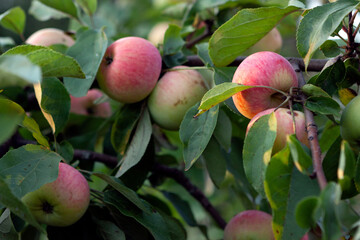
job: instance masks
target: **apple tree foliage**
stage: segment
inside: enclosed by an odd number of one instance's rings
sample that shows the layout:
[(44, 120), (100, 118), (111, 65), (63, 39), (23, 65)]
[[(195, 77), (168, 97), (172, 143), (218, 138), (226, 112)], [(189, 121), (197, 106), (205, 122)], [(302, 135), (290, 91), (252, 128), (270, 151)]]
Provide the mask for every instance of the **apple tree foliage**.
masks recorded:
[[(200, 0), (194, 1), (32, 0), (30, 6), (11, 6), (0, 13), (0, 239), (154, 239), (158, 240), (205, 239), (222, 239), (224, 226), (236, 213), (249, 209), (258, 209), (272, 214), (275, 239), (299, 239), (307, 232), (310, 239), (336, 240), (341, 239), (360, 239), (360, 155), (340, 134), (340, 116), (347, 103), (359, 93), (360, 77), (359, 0), (320, 1), (317, 7), (306, 5), (313, 1), (283, 0)], [(106, 98), (99, 101), (111, 101), (113, 115), (106, 119), (70, 113), (70, 94), (77, 97), (84, 96), (90, 88), (97, 88), (96, 74), (107, 46), (120, 37), (132, 35), (145, 37), (152, 25), (161, 21), (172, 22), (164, 35), (164, 43), (158, 46), (163, 58), (163, 70), (180, 65), (199, 70), (206, 78), (209, 89), (201, 101), (188, 110), (178, 131), (167, 131), (154, 124), (144, 101), (132, 104), (122, 104)], [(286, 148), (274, 155), (270, 155), (276, 134), (276, 121), (273, 114), (260, 118), (245, 136), (248, 120), (239, 114), (231, 100), (231, 96), (250, 87), (231, 83), (234, 72), (247, 50), (274, 28), (278, 27), (286, 40), (281, 53), (291, 62), (298, 75), (300, 85), (289, 94), (287, 104), (292, 108), (305, 112), (311, 149), (304, 146), (293, 136), (289, 136)], [(83, 218), (70, 227), (58, 228), (39, 224), (20, 198), (57, 178), (59, 161), (64, 161), (76, 167), (86, 176), (91, 188), (91, 204)], [(56, 20), (68, 23), (64, 27), (73, 32), (76, 43), (70, 47), (55, 45), (48, 47), (23, 45), (25, 38), (35, 30), (34, 23), (50, 27)]]

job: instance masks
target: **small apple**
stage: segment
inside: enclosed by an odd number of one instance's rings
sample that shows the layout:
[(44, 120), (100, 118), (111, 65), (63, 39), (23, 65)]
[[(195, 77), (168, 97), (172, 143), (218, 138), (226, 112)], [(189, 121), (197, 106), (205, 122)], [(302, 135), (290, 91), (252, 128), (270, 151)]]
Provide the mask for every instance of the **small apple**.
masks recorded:
[(161, 23), (157, 23), (151, 30), (148, 35), (148, 40), (156, 46), (163, 44), (164, 40), (165, 33), (169, 26), (169, 23), (167, 22), (159, 22)]
[(273, 28), (273, 29), (255, 44), (247, 50), (248, 52), (252, 53), (264, 51), (278, 52), (281, 49), (282, 45), (282, 38), (278, 29), (277, 28)]
[(207, 91), (207, 87), (201, 74), (195, 70), (175, 70), (177, 69), (187, 67), (185, 66), (179, 66), (172, 68), (172, 71), (166, 72), (158, 82), (148, 100), (148, 105), (150, 113), (155, 123), (156, 123), (161, 127), (170, 130), (178, 130), (183, 119), (188, 109), (197, 103)]
[(71, 225), (80, 219), (86, 211), (89, 205), (90, 197), (90, 192), (88, 183), (84, 176), (77, 170), (71, 166), (65, 163), (60, 163), (59, 168), (58, 177), (54, 182), (48, 183), (36, 190), (25, 195), (22, 200), (28, 207), (36, 219), (41, 223), (53, 226), (67, 226)]
[(231, 219), (226, 226), (224, 232), (224, 240), (248, 240), (250, 239), (255, 240), (273, 240), (275, 239), (272, 227), (272, 216), (268, 213), (257, 210), (247, 210), (238, 214)]
[[(287, 136), (295, 133), (294, 128), (292, 115), (290, 110), (285, 108), (280, 108), (275, 111), (275, 115), (277, 123), (277, 133), (275, 141), (272, 150), (272, 154), (276, 153), (286, 146)], [(309, 147), (309, 144), (305, 127), (305, 118), (303, 113), (299, 111), (294, 111), (296, 133), (297, 139), (302, 143)], [(260, 117), (274, 112), (275, 108), (271, 108), (273, 109), (268, 109), (261, 112), (254, 116), (248, 124), (246, 134), (253, 125)]]
[(51, 28), (46, 28), (38, 31), (32, 34), (26, 41), (27, 44), (44, 46), (48, 46), (56, 44), (63, 44), (69, 47), (73, 45), (75, 42), (73, 38), (68, 35), (63, 31), (59, 29)]
[(161, 56), (157, 48), (151, 42), (139, 37), (126, 37), (116, 41), (109, 46), (106, 51), (98, 71), (97, 78), (99, 84), (102, 90), (110, 97), (120, 102), (127, 103), (133, 103), (141, 101), (149, 95), (155, 86), (160, 75), (162, 64)]
[(341, 116), (340, 123), (340, 129), (341, 135), (343, 139), (348, 141), (351, 146), (357, 151), (360, 151), (360, 95), (358, 95), (349, 102), (346, 106)]
[(98, 104), (95, 103), (97, 99), (102, 98), (103, 94), (100, 90), (96, 89), (90, 89), (86, 95), (87, 96), (79, 97), (70, 96), (71, 100), (71, 105), (70, 112), (77, 114), (84, 115), (89, 115), (91, 116), (107, 118), (107, 117), (111, 116), (111, 108), (109, 102), (105, 102)]
[[(245, 85), (260, 86), (268, 86), (285, 92), (289, 91), (291, 87), (298, 87), (298, 82), (296, 74), (290, 63), (283, 57), (277, 53), (265, 51), (266, 52), (261, 52), (255, 53), (247, 57), (239, 66), (233, 76), (232, 82)], [(239, 92), (232, 97), (234, 103), (239, 112), (246, 117), (251, 119), (254, 116), (261, 111), (279, 106), (284, 100), (284, 96), (273, 89), (263, 88), (252, 88)]]

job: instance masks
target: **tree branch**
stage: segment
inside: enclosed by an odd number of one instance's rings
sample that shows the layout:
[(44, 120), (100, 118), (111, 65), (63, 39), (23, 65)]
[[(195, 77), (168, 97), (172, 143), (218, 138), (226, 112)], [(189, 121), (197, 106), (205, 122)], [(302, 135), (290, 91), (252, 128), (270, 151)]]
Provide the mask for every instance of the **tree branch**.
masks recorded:
[[(328, 60), (326, 59), (312, 59), (309, 64), (307, 70), (308, 71), (320, 72), (323, 68)], [(188, 56), (187, 58), (187, 62), (183, 65), (190, 66), (204, 66), (204, 64), (201, 59), (198, 56), (194, 55), (192, 56)], [(302, 58), (288, 57), (289, 58), (285, 58), (290, 62), (298, 65), (301, 71), (305, 71), (305, 65)], [(247, 56), (242, 56), (237, 58), (231, 63), (227, 66), (238, 66), (246, 57)]]
[[(317, 179), (319, 185), (321, 189), (324, 189), (327, 184), (327, 181), (323, 170), (322, 165), (321, 151), (318, 139), (317, 129), (317, 125), (315, 123), (313, 113), (304, 106), (305, 99), (305, 95), (302, 97), (303, 101), (304, 99), (303, 104), (305, 119), (306, 129), (311, 150), (314, 169), (314, 173)], [(292, 65), (294, 69), (297, 74), (299, 82), (299, 87), (303, 87), (306, 83), (303, 76), (302, 71), (301, 71), (299, 66), (295, 63), (292, 64)]]

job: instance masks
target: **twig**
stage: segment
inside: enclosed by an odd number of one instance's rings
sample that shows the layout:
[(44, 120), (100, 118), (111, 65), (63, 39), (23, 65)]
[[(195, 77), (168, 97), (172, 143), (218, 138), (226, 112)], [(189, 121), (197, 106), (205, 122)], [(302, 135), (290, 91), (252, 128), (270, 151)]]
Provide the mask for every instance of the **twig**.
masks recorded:
[[(320, 189), (324, 189), (327, 184), (327, 182), (322, 166), (321, 151), (318, 139), (317, 129), (317, 125), (315, 124), (314, 117), (313, 113), (304, 106), (305, 98), (305, 96), (303, 96), (303, 105), (306, 125), (306, 129), (311, 150), (313, 162), (315, 176), (316, 176)], [(297, 64), (292, 64), (293, 67), (298, 76), (299, 82), (299, 87), (303, 87), (306, 83), (303, 76), (302, 72)]]
[(171, 168), (167, 166), (161, 165), (157, 163), (155, 163), (152, 171), (159, 174), (173, 179), (187, 190), (203, 207), (212, 217), (217, 224), (223, 229), (225, 228), (226, 224), (225, 220), (221, 217), (219, 213), (213, 206), (202, 192), (194, 185), (191, 182), (185, 175), (183, 172), (175, 168)]
[(194, 39), (190, 41), (185, 44), (186, 48), (191, 48), (196, 44), (206, 38), (212, 35), (213, 34), (212, 30), (213, 22), (212, 20), (205, 20), (206, 26), (206, 28), (204, 32), (200, 35)]

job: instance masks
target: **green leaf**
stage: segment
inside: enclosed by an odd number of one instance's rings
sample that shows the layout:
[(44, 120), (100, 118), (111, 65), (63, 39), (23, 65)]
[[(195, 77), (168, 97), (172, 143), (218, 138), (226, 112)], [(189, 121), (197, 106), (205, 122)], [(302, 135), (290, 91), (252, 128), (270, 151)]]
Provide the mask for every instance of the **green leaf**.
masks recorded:
[(76, 60), (71, 57), (65, 55), (55, 51), (47, 47), (30, 45), (21, 45), (7, 51), (4, 55), (10, 55), (19, 54), (24, 55), (29, 58), (31, 62), (40, 66), (42, 70), (43, 77), (72, 77), (85, 78), (85, 76)]
[(314, 112), (327, 115), (333, 115), (339, 117), (340, 115), (340, 105), (333, 99), (329, 97), (311, 97), (306, 100), (305, 105), (308, 109)]
[(331, 96), (338, 91), (338, 84), (344, 79), (346, 70), (345, 67), (344, 63), (339, 59), (333, 64), (323, 70), (317, 77), (311, 78), (308, 82), (308, 83), (313, 84), (320, 87), (324, 90)]
[(181, 141), (184, 146), (183, 154), (185, 165), (185, 170), (189, 169), (201, 155), (205, 149), (213, 133), (216, 126), (218, 116), (219, 108), (218, 106), (213, 107), (208, 111), (198, 117), (194, 118), (194, 116), (197, 112), (198, 104), (197, 104), (190, 108), (187, 112), (180, 126), (179, 132)]
[(295, 134), (294, 134), (290, 136), (289, 136), (287, 141), (291, 154), (293, 160), (295, 164), (295, 165), (299, 171), (305, 174), (309, 174), (310, 175), (309, 169), (312, 165), (312, 159), (304, 150), (301, 145), (300, 141), (297, 139)]
[(97, 0), (76, 0), (76, 1), (83, 9), (87, 14), (91, 16), (92, 15), (95, 13), (97, 6)]
[(13, 222), (11, 218), (11, 213), (9, 209), (7, 208), (6, 208), (0, 217), (0, 236), (1, 236), (3, 240), (18, 240), (19, 238), (19, 233), (16, 232)]
[(195, 218), (191, 208), (189, 202), (188, 202), (184, 200), (178, 195), (174, 193), (166, 191), (162, 191), (162, 192), (167, 199), (169, 199), (174, 206), (185, 221), (188, 225), (192, 227), (196, 227), (198, 225)]
[(330, 40), (326, 40), (320, 47), (320, 49), (326, 57), (330, 58), (338, 56), (341, 52), (339, 47), (337, 43), (334, 41)]
[(340, 135), (340, 126), (336, 124), (330, 120), (328, 120), (325, 124), (323, 130), (319, 136), (319, 144), (322, 152), (327, 152), (328, 150), (335, 141)]
[(0, 88), (8, 87), (13, 86), (25, 86), (30, 84), (39, 83), (41, 80), (41, 70), (39, 66), (33, 64), (27, 57), (18, 55), (10, 56), (6, 56), (2, 55), (0, 58)]
[(140, 118), (133, 137), (129, 146), (124, 156), (121, 161), (121, 165), (118, 171), (115, 176), (118, 177), (122, 176), (124, 173), (134, 166), (140, 161), (146, 150), (151, 138), (152, 132), (152, 127), (149, 112), (145, 108)]
[(108, 42), (105, 34), (103, 30), (95, 30), (91, 29), (80, 33), (75, 44), (68, 49), (67, 54), (77, 60), (85, 74), (85, 79), (80, 79), (76, 76), (72, 76), (72, 78), (64, 78), (64, 82), (65, 86), (71, 95), (78, 97), (85, 96), (92, 84), (95, 78), (101, 62), (107, 48), (107, 44)]
[(290, 239), (300, 239), (305, 234), (306, 230), (297, 225), (295, 215), (295, 209), (300, 200), (306, 197), (316, 195), (320, 192), (318, 186), (316, 179), (311, 179), (306, 175), (301, 174), (294, 166), (289, 149), (286, 148), (274, 155), (267, 167), (265, 179), (265, 191), (273, 213), (273, 229), (277, 239), (281, 239), (285, 240)]
[(353, 0), (348, 0), (346, 1), (338, 1), (320, 6), (314, 8), (307, 13), (301, 21), (297, 31), (297, 48), (299, 53), (304, 59), (305, 65), (306, 69), (314, 52), (328, 39), (328, 38), (335, 30), (339, 25), (345, 16), (355, 8), (359, 3), (359, 1)]
[(240, 85), (237, 83), (228, 82), (217, 85), (204, 94), (199, 107), (198, 110), (200, 111), (195, 115), (200, 116), (198, 115), (202, 114), (218, 104), (224, 101), (229, 98), (233, 95), (241, 91), (251, 88), (255, 87), (254, 86), (250, 86)]
[(231, 148), (232, 130), (232, 124), (230, 119), (227, 115), (223, 110), (220, 110), (216, 126), (213, 134), (218, 142), (221, 146), (226, 152), (230, 152)]
[(52, 19), (59, 19), (67, 17), (67, 15), (59, 11), (45, 5), (38, 0), (33, 0), (29, 9), (29, 14), (30, 14), (38, 20), (41, 21), (46, 21)]
[(48, 148), (50, 148), (50, 146), (47, 140), (42, 134), (38, 124), (37, 123), (33, 118), (27, 116), (24, 110), (24, 119), (23, 121), (20, 125), (22, 126), (31, 132), (33, 137), (35, 138), (38, 143)]
[(203, 156), (205, 160), (206, 167), (212, 181), (216, 187), (220, 188), (221, 185), (224, 180), (226, 171), (226, 160), (222, 153), (220, 145), (214, 137), (212, 137), (209, 142), (203, 153)]
[(205, 43), (201, 43), (196, 45), (197, 53), (197, 54), (204, 64), (206, 66), (214, 67), (214, 65), (210, 57), (209, 52), (209, 45), (206, 41)]
[(180, 65), (186, 61), (186, 57), (185, 56), (181, 51), (182, 47), (184, 46), (185, 42), (182, 38), (180, 33), (181, 29), (178, 25), (170, 24), (164, 36), (163, 57), (163, 59), (166, 65), (170, 68), (175, 66)]
[(143, 201), (147, 211), (145, 212), (138, 209), (134, 209), (131, 202), (120, 195), (113, 191), (105, 192), (104, 201), (105, 203), (113, 206), (117, 209), (124, 215), (130, 217), (134, 219), (145, 227), (153, 236), (155, 240), (171, 240), (170, 233), (166, 222), (159, 212), (154, 209), (151, 205), (144, 201)]
[(209, 42), (209, 54), (215, 66), (226, 66), (238, 57), (243, 52), (256, 43), (275, 27), (284, 17), (299, 9), (296, 7), (291, 6), (284, 9), (276, 7), (267, 7), (248, 9), (242, 9), (228, 21), (217, 29), (210, 39)]
[(14, 195), (19, 198), (23, 197), (26, 193), (34, 191), (45, 184), (56, 180), (58, 173), (59, 163), (62, 158), (58, 154), (38, 145), (26, 145), (19, 148), (8, 151), (0, 160), (0, 176), (8, 185)]
[(12, 8), (0, 15), (0, 23), (3, 27), (20, 35), (22, 35), (23, 31), (24, 31), (25, 23), (26, 18), (25, 13), (21, 7), (15, 7), (13, 8)]
[(140, 117), (141, 113), (141, 103), (139, 104), (126, 104), (116, 115), (114, 124), (112, 125), (111, 134), (111, 142), (114, 149), (118, 152), (123, 155), (130, 139), (131, 134), (137, 123)]
[(76, 18), (78, 18), (77, 8), (76, 7), (72, 0), (38, 0), (42, 3), (50, 7), (65, 13)]
[(5, 181), (0, 177), (0, 203), (8, 207), (11, 211), (13, 213), (20, 217), (22, 219), (26, 221), (30, 224), (35, 227), (40, 231), (44, 233), (45, 233), (45, 230), (39, 224), (33, 216), (28, 208), (14, 195)]
[(320, 97), (330, 97), (330, 95), (321, 88), (312, 84), (305, 84), (301, 89), (307, 96)]
[(41, 106), (42, 110), (51, 115), (54, 122), (55, 128), (55, 132), (58, 133), (64, 128), (67, 123), (69, 115), (71, 101), (68, 93), (63, 84), (56, 78), (44, 78), (41, 84), (42, 95), (41, 100)]
[(19, 124), (23, 121), (25, 114), (25, 113), (21, 106), (20, 106), (16, 103), (10, 100), (6, 99), (0, 99), (0, 145), (6, 140), (12, 136), (16, 129), (18, 124)]
[(245, 173), (249, 181), (257, 192), (261, 194), (265, 198), (264, 186), (265, 174), (267, 166), (271, 158), (272, 148), (276, 137), (277, 129), (277, 123), (276, 118), (274, 113), (270, 113), (272, 114), (265, 115), (259, 118), (253, 125), (248, 132), (245, 139), (243, 150), (243, 160)]
[(145, 212), (149, 210), (147, 208), (144, 204), (144, 203), (134, 191), (128, 188), (118, 179), (112, 176), (106, 175), (108, 174), (98, 173), (93, 173), (91, 174), (100, 178), (106, 182), (111, 186), (118, 192), (127, 199), (140, 209)]
[(320, 197), (322, 206), (324, 212), (323, 221), (323, 239), (332, 240), (338, 240), (342, 236), (342, 232), (341, 225), (339, 221), (339, 217), (337, 213), (337, 208), (340, 202), (341, 194), (341, 187), (333, 182), (329, 182), (325, 188), (322, 192)]
[(319, 197), (314, 196), (310, 196), (304, 198), (297, 204), (295, 212), (296, 221), (299, 226), (305, 229), (309, 229), (316, 226), (316, 223), (320, 217), (318, 215), (321, 203)]

